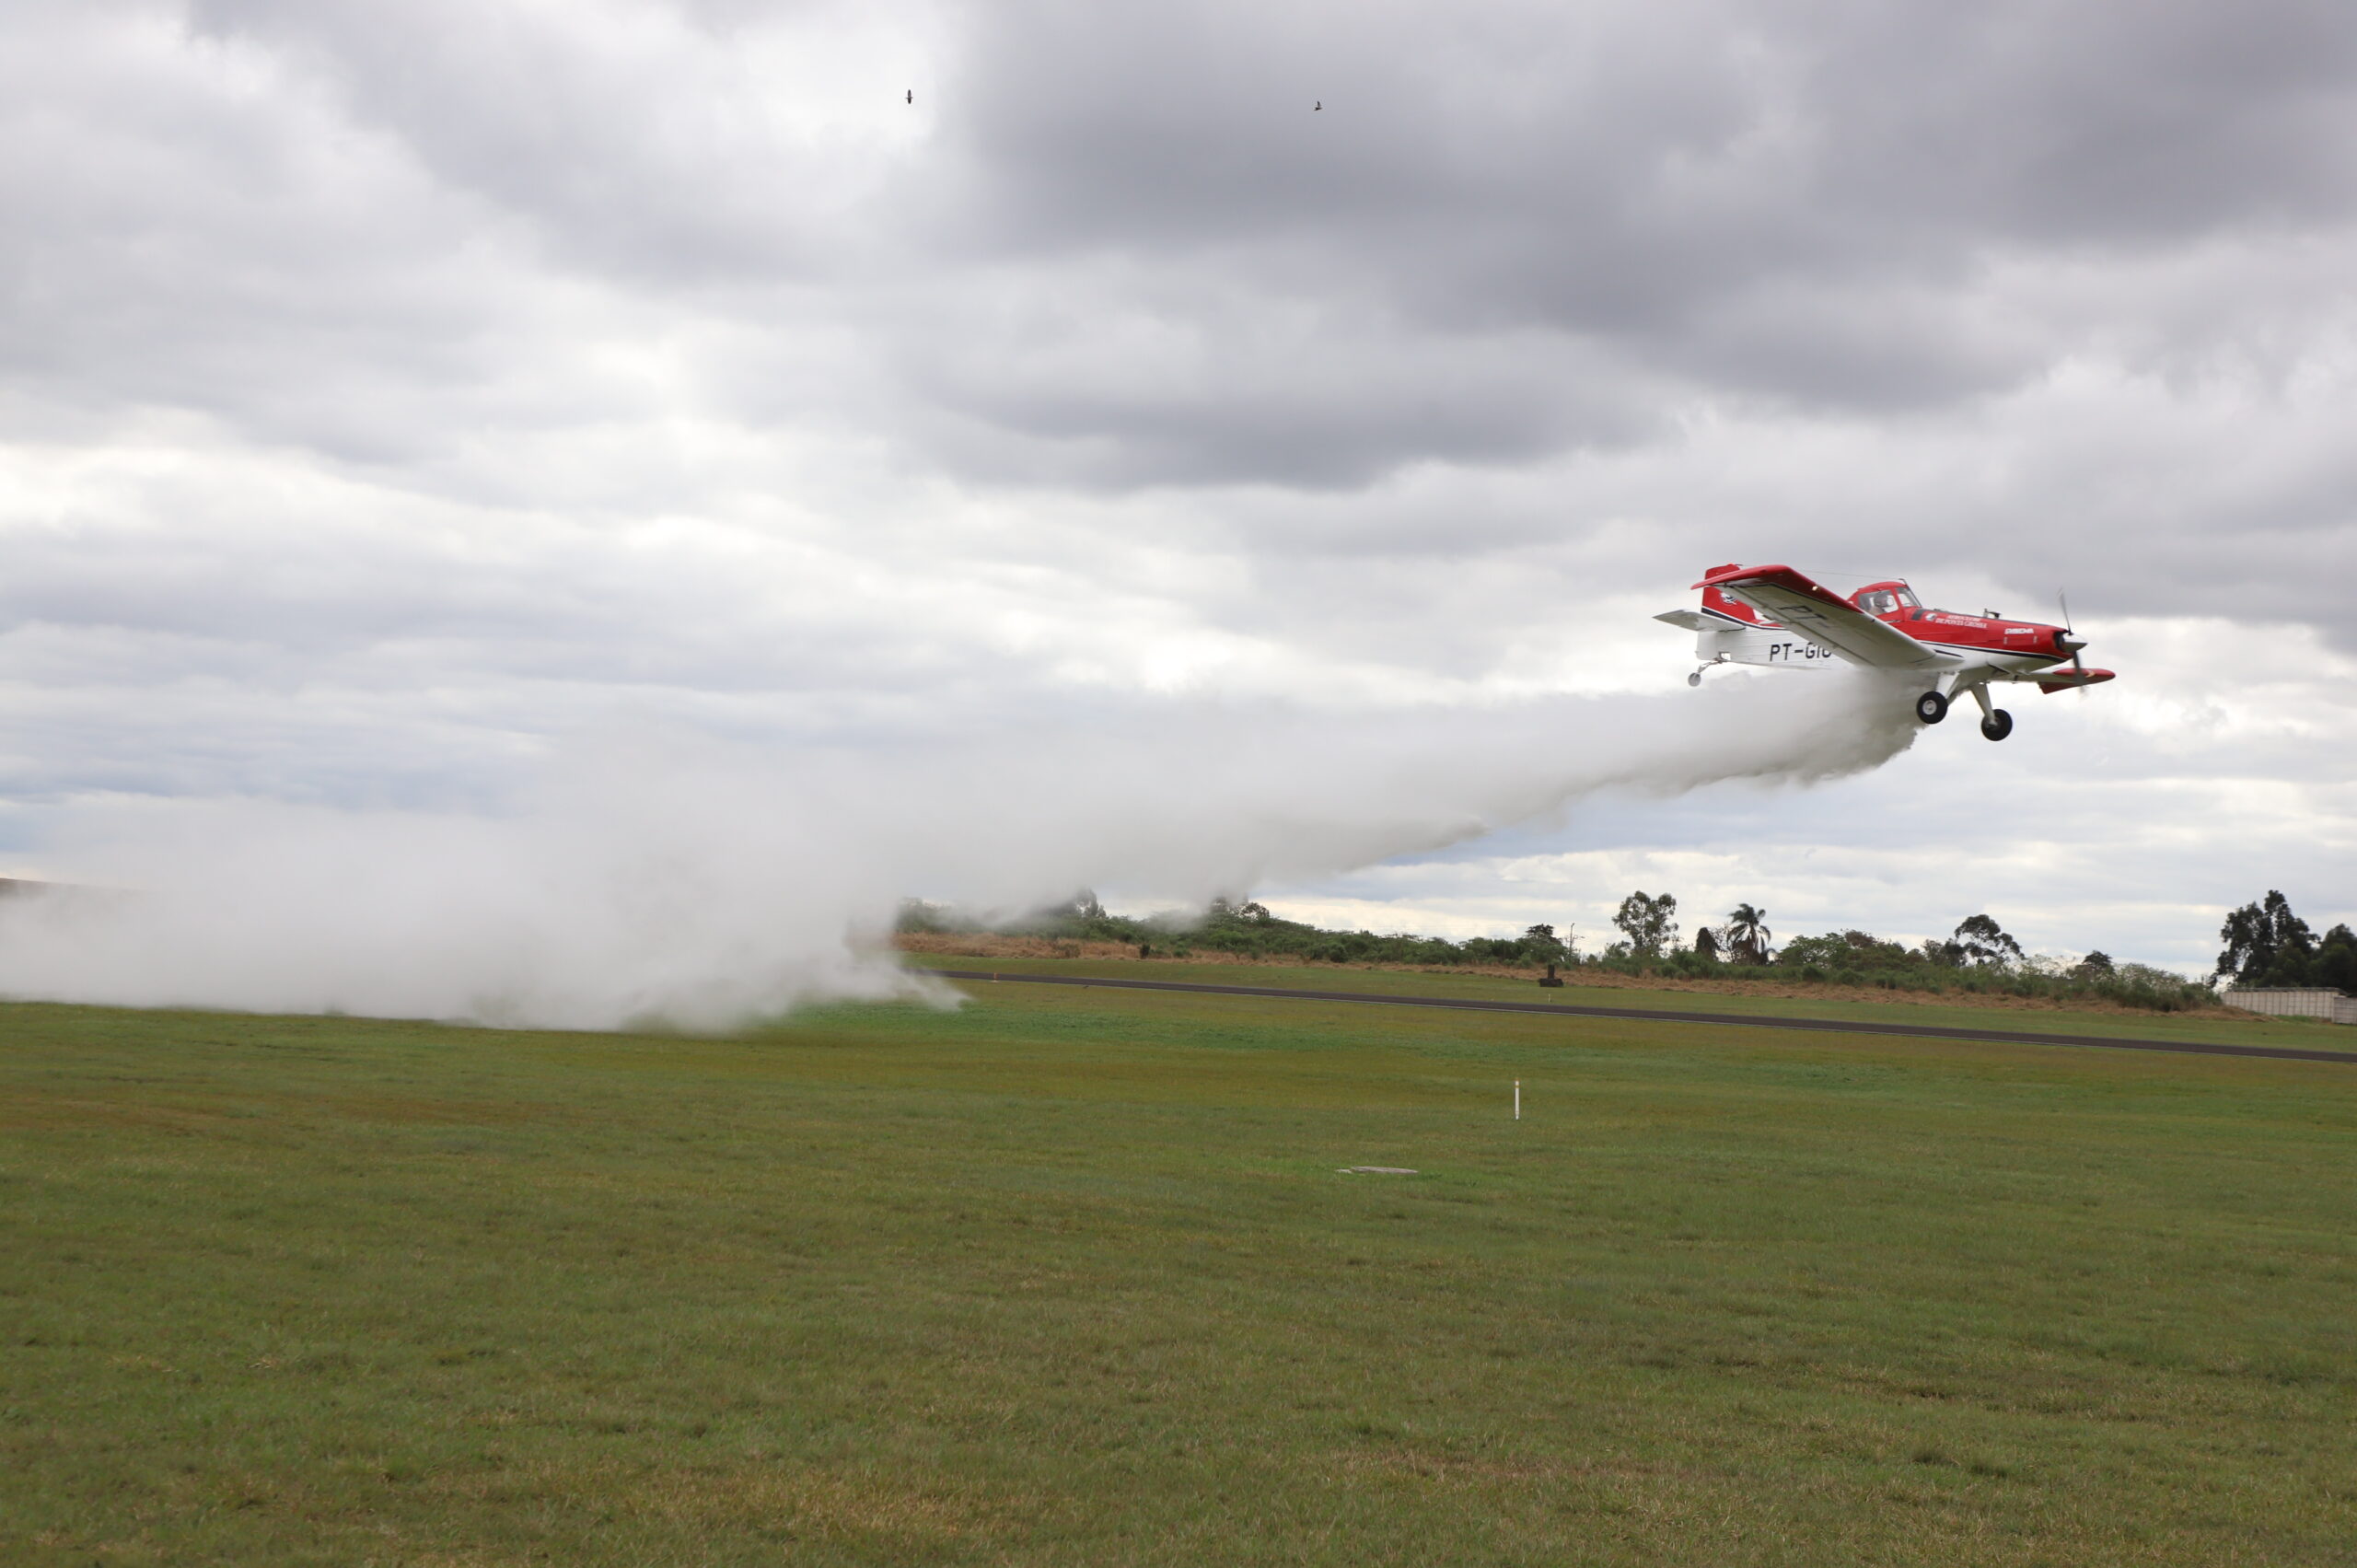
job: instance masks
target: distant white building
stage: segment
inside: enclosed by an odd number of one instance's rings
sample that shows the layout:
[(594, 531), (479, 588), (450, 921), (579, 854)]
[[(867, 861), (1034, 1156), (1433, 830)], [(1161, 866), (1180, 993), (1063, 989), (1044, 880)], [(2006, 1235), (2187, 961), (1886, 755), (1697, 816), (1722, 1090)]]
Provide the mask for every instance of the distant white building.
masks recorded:
[(2340, 1024), (2357, 1025), (2357, 999), (2330, 988), (2271, 988), (2260, 989), (2231, 987), (2222, 991), (2220, 1000), (2226, 1005), (2271, 1016), (2316, 1017)]

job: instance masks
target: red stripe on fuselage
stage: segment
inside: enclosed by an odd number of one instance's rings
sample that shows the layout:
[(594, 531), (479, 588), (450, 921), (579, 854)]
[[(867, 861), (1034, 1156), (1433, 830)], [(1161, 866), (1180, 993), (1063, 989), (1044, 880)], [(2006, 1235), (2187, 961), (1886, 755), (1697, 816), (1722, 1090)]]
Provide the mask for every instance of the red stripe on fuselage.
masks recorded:
[(1977, 648), (2057, 658), (2067, 656), (2059, 641), (2063, 629), (2037, 623), (2015, 622), (1968, 616), (1935, 610), (1903, 611), (1881, 618), (1920, 641), (1941, 645)]

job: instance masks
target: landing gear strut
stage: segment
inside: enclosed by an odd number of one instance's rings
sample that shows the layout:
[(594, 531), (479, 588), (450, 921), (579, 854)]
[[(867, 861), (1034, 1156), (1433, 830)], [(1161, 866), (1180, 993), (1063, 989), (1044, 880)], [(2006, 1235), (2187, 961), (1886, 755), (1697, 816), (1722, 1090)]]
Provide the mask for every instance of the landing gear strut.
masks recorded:
[(1982, 713), (1980, 730), (1984, 737), (1992, 742), (2003, 740), (2013, 730), (2013, 719), (2008, 712), (1994, 707), (1984, 683), (1974, 683), (1970, 689)]
[(1915, 701), (1915, 714), (1924, 725), (1936, 725), (1945, 717), (1949, 707), (1949, 699), (1936, 691), (1927, 691)]

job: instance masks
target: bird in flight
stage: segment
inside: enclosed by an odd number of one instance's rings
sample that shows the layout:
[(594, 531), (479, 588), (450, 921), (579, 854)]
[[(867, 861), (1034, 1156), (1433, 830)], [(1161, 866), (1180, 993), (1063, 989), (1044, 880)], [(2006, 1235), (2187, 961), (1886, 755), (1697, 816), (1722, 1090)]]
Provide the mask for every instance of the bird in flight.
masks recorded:
[(910, 104), (913, 104), (913, 93), (912, 88), (907, 91), (906, 96), (906, 101)]
[(1322, 100), (1317, 100), (1313, 106), (1314, 111), (1322, 111)]

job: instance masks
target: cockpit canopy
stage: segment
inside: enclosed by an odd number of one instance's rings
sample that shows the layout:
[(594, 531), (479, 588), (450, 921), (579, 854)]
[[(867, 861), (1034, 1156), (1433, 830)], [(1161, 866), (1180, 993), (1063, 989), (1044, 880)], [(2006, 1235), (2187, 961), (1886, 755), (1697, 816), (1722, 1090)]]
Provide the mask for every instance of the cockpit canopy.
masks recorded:
[(1859, 609), (1869, 614), (1885, 618), (1920, 609), (1920, 603), (1905, 583), (1896, 580), (1872, 585), (1859, 592), (1852, 601)]

